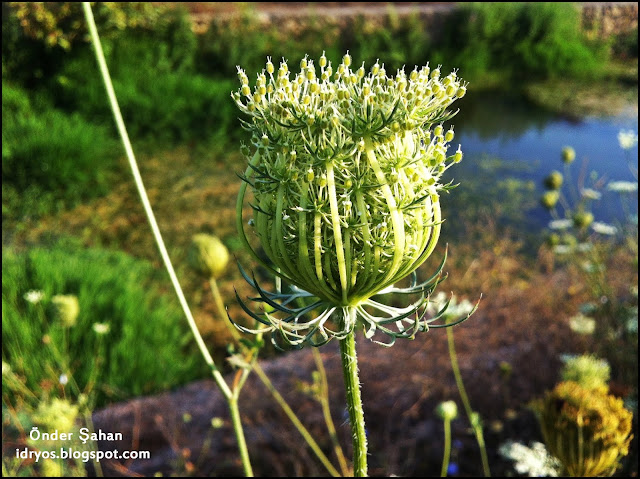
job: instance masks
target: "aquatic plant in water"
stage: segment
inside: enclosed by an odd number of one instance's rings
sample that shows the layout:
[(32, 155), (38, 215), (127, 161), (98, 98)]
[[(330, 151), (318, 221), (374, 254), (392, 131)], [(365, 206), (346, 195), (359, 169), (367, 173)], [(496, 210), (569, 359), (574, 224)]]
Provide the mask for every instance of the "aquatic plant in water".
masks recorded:
[[(252, 89), (247, 74), (238, 67), (241, 87), (231, 95), (246, 118), (242, 123), (251, 134), (251, 144), (242, 148), (249, 162), (237, 201), (237, 226), (243, 242), (263, 266), (291, 286), (291, 292), (266, 292), (249, 274), (242, 273), (259, 295), (250, 299), (265, 306), (256, 313), (238, 299), (246, 312), (263, 325), (258, 329), (236, 324), (243, 332), (269, 332), (276, 347), (324, 344), (335, 337), (340, 341), (354, 442), (356, 476), (366, 474), (366, 442), (360, 401), (354, 338), (356, 326), (362, 326), (366, 337), (389, 346), (398, 338), (413, 338), (419, 331), (456, 324), (469, 316), (448, 324), (437, 324), (447, 306), (433, 316), (425, 314), (431, 292), (442, 279), (444, 260), (432, 278), (418, 284), (414, 271), (433, 253), (441, 227), (440, 194), (452, 187), (441, 183), (442, 172), (463, 159), (460, 147), (450, 156), (447, 148), (454, 138), (453, 127), (446, 132), (442, 124), (454, 115), (447, 108), (467, 90), (455, 71), (443, 77), (439, 68), (424, 67), (389, 75), (377, 61), (367, 73), (363, 64), (352, 68), (352, 57), (347, 53), (335, 70), (323, 54), (316, 65), (308, 56), (301, 60), (299, 72), (293, 75), (284, 59), (277, 70), (269, 58)], [(395, 307), (373, 300), (374, 296), (389, 293), (418, 295), (418, 299), (407, 307)], [(264, 261), (250, 244), (245, 230), (247, 223), (258, 238), (270, 262)], [(246, 224), (242, 213), (247, 187), (253, 192), (253, 216)], [(411, 284), (403, 289), (394, 284), (413, 273)], [(377, 332), (388, 335), (387, 343), (378, 339)]]

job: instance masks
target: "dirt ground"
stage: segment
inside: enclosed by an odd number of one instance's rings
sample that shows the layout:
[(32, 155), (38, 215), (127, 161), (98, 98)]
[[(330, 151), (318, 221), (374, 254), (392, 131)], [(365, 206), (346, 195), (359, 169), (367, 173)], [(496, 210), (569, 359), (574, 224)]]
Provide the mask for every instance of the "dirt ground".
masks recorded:
[[(483, 298), (479, 310), (466, 322), (455, 328), (455, 342), (464, 381), (473, 407), (482, 417), (490, 464), (494, 476), (515, 475), (512, 464), (498, 455), (498, 446), (508, 440), (528, 442), (541, 439), (534, 415), (526, 405), (557, 382), (561, 354), (582, 352), (588, 345), (584, 339), (571, 331), (563, 319), (576, 301), (567, 295), (548, 295), (544, 293), (571, 290), (571, 281), (565, 274), (556, 273), (527, 284), (505, 285)], [(460, 468), (455, 476), (479, 478), (482, 474), (479, 449), (463, 411), (448, 358), (446, 332), (440, 328), (419, 336), (413, 341), (398, 341), (394, 347), (385, 349), (363, 338), (358, 337), (358, 352), (369, 449), (370, 475), (375, 476), (433, 476), (439, 474), (443, 450), (443, 424), (433, 411), (440, 401), (452, 399), (458, 403), (460, 415), (453, 423), (453, 444), (452, 461)], [(95, 413), (94, 426), (105, 431), (122, 432), (125, 439), (119, 443), (102, 443), (101, 448), (151, 450), (151, 459), (104, 465), (107, 475), (191, 474), (195, 475), (240, 476), (242, 471), (226, 405), (214, 382), (206, 379), (175, 391), (114, 405)], [(257, 476), (323, 476), (327, 473), (255, 375), (251, 375), (241, 397), (240, 405), (252, 461)], [(330, 458), (332, 449), (319, 404), (303, 392), (301, 385), (310, 382), (315, 365), (309, 348), (262, 362), (263, 368)], [(345, 408), (338, 345), (334, 342), (321, 349), (328, 375), (332, 412), (341, 443), (350, 457), (350, 433)], [(514, 370), (508, 378), (501, 374), (500, 362), (508, 362)], [(223, 418), (224, 425), (216, 430), (210, 426), (213, 417)]]

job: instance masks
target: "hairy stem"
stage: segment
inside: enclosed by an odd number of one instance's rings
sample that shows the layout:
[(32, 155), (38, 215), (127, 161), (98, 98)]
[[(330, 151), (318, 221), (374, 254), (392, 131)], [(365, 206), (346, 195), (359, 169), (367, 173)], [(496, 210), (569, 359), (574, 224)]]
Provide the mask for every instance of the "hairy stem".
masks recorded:
[(364, 414), (362, 404), (357, 362), (355, 336), (355, 332), (351, 331), (344, 339), (340, 340), (340, 350), (344, 376), (347, 404), (351, 427), (353, 440), (353, 461), (354, 477), (367, 477), (367, 442), (364, 419)]

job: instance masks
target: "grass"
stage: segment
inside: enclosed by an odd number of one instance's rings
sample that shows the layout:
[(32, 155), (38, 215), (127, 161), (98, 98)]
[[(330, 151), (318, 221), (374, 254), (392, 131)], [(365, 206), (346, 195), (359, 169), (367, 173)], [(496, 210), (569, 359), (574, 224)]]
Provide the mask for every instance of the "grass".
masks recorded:
[[(176, 301), (158, 288), (167, 281), (142, 260), (137, 260), (124, 253), (80, 248), (76, 241), (58, 242), (50, 248), (33, 248), (21, 254), (9, 249), (3, 255), (3, 340), (3, 360), (9, 364), (15, 374), (25, 377), (27, 387), (33, 391), (40, 391), (44, 384), (55, 385), (60, 374), (72, 375), (82, 391), (88, 387), (96, 370), (100, 371), (97, 398), (98, 405), (130, 397), (164, 390), (203, 375), (206, 371), (196, 354)], [(76, 295), (81, 310), (75, 325), (68, 328), (56, 321), (51, 302), (54, 295)], [(43, 291), (44, 299), (35, 305), (27, 301), (24, 295), (31, 290)], [(109, 332), (101, 337), (92, 329), (96, 323), (108, 324)]]

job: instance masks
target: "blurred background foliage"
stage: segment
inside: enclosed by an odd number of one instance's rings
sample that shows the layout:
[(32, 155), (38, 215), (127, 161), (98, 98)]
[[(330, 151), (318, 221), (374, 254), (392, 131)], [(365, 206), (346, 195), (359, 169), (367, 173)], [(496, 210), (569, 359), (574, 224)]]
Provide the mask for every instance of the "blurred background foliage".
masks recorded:
[[(87, 33), (80, 4), (65, 2), (3, 2), (2, 24), (2, 157), (3, 253), (3, 359), (28, 389), (50, 396), (65, 395), (59, 379), (63, 366), (53, 348), (66, 344), (65, 357), (81, 390), (91, 386), (96, 405), (163, 390), (206, 375), (164, 274), (158, 270), (157, 254), (132, 187)], [(244, 259), (227, 203), (232, 203), (238, 187), (219, 172), (237, 171), (245, 166), (236, 146), (246, 138), (229, 93), (238, 88), (237, 65), (241, 65), (251, 77), (264, 68), (266, 57), (287, 58), (293, 71), (305, 53), (316, 59), (324, 52), (335, 65), (346, 51), (369, 66), (379, 58), (390, 72), (405, 65), (442, 64), (445, 71), (455, 67), (470, 84), (469, 91), (496, 89), (512, 95), (469, 104), (464, 111), (479, 138), (489, 138), (494, 127), (511, 137), (545, 124), (521, 97), (553, 94), (545, 104), (560, 109), (567, 106), (558, 96), (576, 97), (575, 85), (585, 82), (623, 82), (637, 86), (638, 30), (604, 38), (583, 27), (579, 10), (574, 3), (462, 3), (437, 26), (418, 13), (400, 15), (391, 5), (384, 16), (357, 15), (348, 19), (318, 15), (269, 23), (248, 4), (236, 4), (237, 14), (214, 16), (205, 29), (195, 29), (188, 12), (178, 4), (95, 2), (93, 8), (118, 99), (136, 152), (149, 161), (141, 166), (155, 207), (163, 211), (172, 258), (180, 260), (195, 229), (218, 234), (235, 254)], [(509, 230), (538, 201), (532, 181), (524, 178), (532, 166), (485, 155), (479, 161), (461, 165), (471, 180), (446, 197), (445, 216), (452, 217), (443, 236), (455, 252), (448, 264), (465, 271), (455, 289), (476, 295), (478, 281), (485, 288), (530, 280), (538, 253), (551, 270), (561, 264), (538, 250), (540, 238)], [(50, 299), (59, 293), (76, 295), (81, 309), (76, 326), (66, 331), (52, 319)], [(207, 288), (176, 265), (202, 317), (216, 318)], [(637, 330), (634, 348), (622, 348), (618, 337), (609, 341), (614, 377), (637, 355)], [(64, 219), (78, 239), (57, 241), (61, 232), (51, 233), (58, 214), (67, 214)], [(606, 270), (626, 285), (628, 253)], [(225, 356), (225, 340), (219, 327), (211, 343)], [(44, 299), (35, 305), (23, 296), (31, 290), (43, 291)], [(634, 296), (622, 305), (637, 317), (637, 288)], [(18, 232), (34, 229), (27, 241), (11, 243)], [(109, 323), (109, 333), (99, 336), (94, 324)], [(502, 112), (520, 108), (520, 122)], [(224, 296), (231, 299), (234, 286), (221, 284)], [(92, 385), (91, 370), (100, 370), (100, 384)], [(612, 310), (595, 317), (619, 317), (621, 313)], [(516, 252), (528, 251), (528, 257), (514, 259)], [(215, 190), (205, 178), (216, 178)], [(637, 269), (637, 233), (634, 265)]]
[[(198, 355), (176, 299), (165, 293), (169, 286), (166, 275), (153, 269), (150, 264), (120, 252), (79, 248), (77, 242), (68, 240), (59, 242), (50, 248), (35, 248), (23, 253), (5, 252), (2, 262), (3, 278), (2, 285), (3, 333), (2, 340), (3, 360), (10, 364), (14, 374), (24, 377), (26, 386), (33, 391), (58, 385), (60, 374), (70, 371), (82, 391), (88, 386), (93, 375), (99, 370), (100, 382), (95, 399), (97, 407), (121, 399), (165, 390), (206, 374), (205, 364)], [(73, 326), (67, 327), (57, 321), (50, 300), (57, 295), (75, 295), (79, 300), (79, 314)], [(26, 290), (43, 292), (42, 300), (32, 303), (24, 296)], [(93, 328), (96, 323), (105, 324), (109, 331), (102, 335)]]
[[(522, 80), (598, 77), (602, 75), (612, 54), (637, 57), (637, 38), (632, 34), (605, 40), (588, 38), (582, 30), (579, 10), (571, 3), (484, 3), (462, 4), (448, 16), (435, 40), (425, 19), (418, 14), (400, 15), (390, 6), (386, 15), (375, 17), (360, 15), (348, 21), (328, 16), (311, 16), (302, 27), (298, 20), (277, 25), (265, 21), (247, 4), (240, 4), (239, 15), (214, 17), (206, 31), (196, 35), (186, 10), (166, 4), (98, 2), (93, 6), (116, 90), (131, 137), (141, 147), (155, 150), (190, 141), (218, 146), (244, 137), (228, 94), (234, 87), (237, 64), (251, 72), (262, 70), (267, 55), (277, 61), (284, 56), (294, 62), (305, 54), (317, 58), (325, 49), (328, 58), (336, 62), (346, 50), (369, 64), (383, 58), (389, 71), (407, 64), (407, 69), (430, 61), (463, 71), (472, 88), (496, 82), (506, 88), (518, 88)], [(101, 81), (98, 75), (79, 4), (60, 2), (4, 2), (3, 6), (2, 55), (3, 109), (3, 194), (3, 216), (18, 217), (25, 213), (15, 195), (26, 194), (32, 199), (40, 195), (47, 200), (38, 206), (30, 202), (32, 214), (48, 212), (57, 204), (68, 206), (103, 193), (110, 173), (117, 169), (118, 148), (113, 147), (115, 132)], [(56, 142), (56, 147), (44, 153), (43, 140)]]

